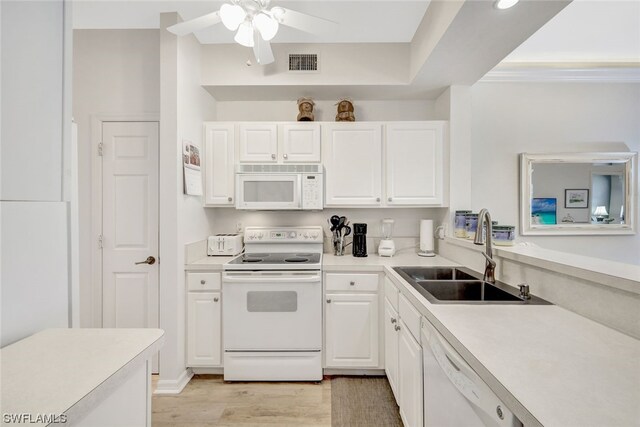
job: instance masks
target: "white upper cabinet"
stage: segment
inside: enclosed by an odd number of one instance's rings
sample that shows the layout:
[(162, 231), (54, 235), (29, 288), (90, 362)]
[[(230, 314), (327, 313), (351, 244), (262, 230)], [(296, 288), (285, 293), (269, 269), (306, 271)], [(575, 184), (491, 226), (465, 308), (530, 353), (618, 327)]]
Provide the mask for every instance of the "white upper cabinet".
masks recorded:
[(385, 152), (386, 170), (385, 176), (386, 190), (385, 204), (389, 206), (423, 206), (427, 205), (438, 206), (443, 204), (443, 171), (444, 131), (446, 122), (436, 121), (432, 122), (399, 122), (386, 124)]
[(231, 123), (206, 123), (204, 129), (205, 134), (204, 143), (204, 165), (203, 169), (204, 179), (204, 206), (233, 206), (235, 202), (234, 200), (235, 180), (234, 172), (235, 164), (235, 126)]
[(325, 206), (380, 206), (382, 195), (382, 125), (375, 123), (366, 123), (342, 123), (322, 124), (323, 151), (322, 156), (325, 169), (326, 184), (325, 189)]
[(321, 160), (321, 151), (320, 124), (316, 123), (299, 123), (295, 124), (286, 124), (282, 125), (282, 142), (281, 159), (283, 162), (296, 163), (319, 163)]
[(274, 123), (243, 123), (239, 125), (239, 161), (242, 163), (276, 163), (278, 160), (278, 148), (277, 125)]

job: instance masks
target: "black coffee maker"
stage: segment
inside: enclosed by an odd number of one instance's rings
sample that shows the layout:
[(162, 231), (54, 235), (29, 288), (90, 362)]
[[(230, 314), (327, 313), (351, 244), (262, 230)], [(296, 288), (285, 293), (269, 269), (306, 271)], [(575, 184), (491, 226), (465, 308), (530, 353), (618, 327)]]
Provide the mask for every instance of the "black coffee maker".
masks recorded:
[(352, 253), (354, 257), (367, 257), (366, 235), (367, 231), (367, 224), (363, 223), (353, 223), (353, 232)]

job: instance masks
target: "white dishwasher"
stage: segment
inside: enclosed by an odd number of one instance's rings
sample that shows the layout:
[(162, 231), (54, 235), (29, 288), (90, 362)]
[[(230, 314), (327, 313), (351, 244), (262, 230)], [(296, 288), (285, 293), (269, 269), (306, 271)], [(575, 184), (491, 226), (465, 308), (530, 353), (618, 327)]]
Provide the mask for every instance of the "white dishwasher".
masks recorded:
[(481, 427), (485, 426), (498, 427), (521, 427), (522, 423), (513, 414), (499, 399), (435, 328), (430, 322), (423, 318), (421, 336), (423, 348), (424, 427)]

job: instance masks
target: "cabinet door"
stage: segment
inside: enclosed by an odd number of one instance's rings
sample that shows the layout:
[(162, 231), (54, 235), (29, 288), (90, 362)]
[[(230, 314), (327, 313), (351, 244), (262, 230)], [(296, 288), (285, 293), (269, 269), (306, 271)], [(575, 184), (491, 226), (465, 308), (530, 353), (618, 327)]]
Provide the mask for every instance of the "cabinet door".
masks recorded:
[(321, 161), (320, 150), (320, 125), (316, 123), (306, 123), (302, 124), (287, 124), (283, 125), (283, 139), (282, 162), (299, 163), (318, 163)]
[(204, 159), (205, 159), (204, 169), (204, 202), (205, 206), (234, 206), (235, 177), (234, 175), (235, 155), (235, 130), (233, 124), (206, 123), (205, 128)]
[(212, 367), (221, 365), (221, 303), (220, 299), (221, 295), (219, 292), (188, 292), (187, 323), (187, 366), (192, 367)]
[(322, 155), (325, 168), (326, 186), (325, 206), (377, 206), (381, 205), (382, 169), (381, 125), (373, 123), (322, 124), (322, 134), (323, 144)]
[(277, 125), (268, 123), (247, 123), (239, 125), (239, 161), (242, 163), (273, 163), (277, 162), (278, 156)]
[(385, 297), (385, 313), (383, 321), (384, 326), (385, 352), (385, 371), (389, 382), (397, 403), (399, 402), (398, 387), (398, 357), (399, 333), (396, 329), (398, 326), (398, 315), (389, 301)]
[(325, 303), (326, 311), (325, 317), (326, 321), (325, 335), (326, 367), (376, 368), (379, 364), (378, 324), (379, 320), (378, 307), (378, 294), (327, 294)]
[(386, 124), (385, 152), (386, 166), (386, 194), (385, 203), (392, 206), (441, 205), (443, 201), (443, 160), (444, 130), (445, 122), (400, 122)]
[(421, 427), (423, 424), (423, 401), (422, 348), (416, 340), (411, 334), (408, 327), (400, 319), (399, 344), (399, 400), (400, 414), (403, 422), (406, 427)]

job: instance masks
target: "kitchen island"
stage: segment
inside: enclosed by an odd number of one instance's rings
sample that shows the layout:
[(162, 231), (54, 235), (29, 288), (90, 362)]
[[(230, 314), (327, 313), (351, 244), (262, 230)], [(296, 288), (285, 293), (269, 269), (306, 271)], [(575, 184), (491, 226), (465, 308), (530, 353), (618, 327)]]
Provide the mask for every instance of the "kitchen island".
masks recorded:
[(111, 426), (116, 425), (151, 426), (151, 359), (163, 344), (165, 331), (158, 329), (47, 329), (1, 349), (1, 400), (2, 424), (25, 423), (31, 425), (61, 424), (87, 426)]

